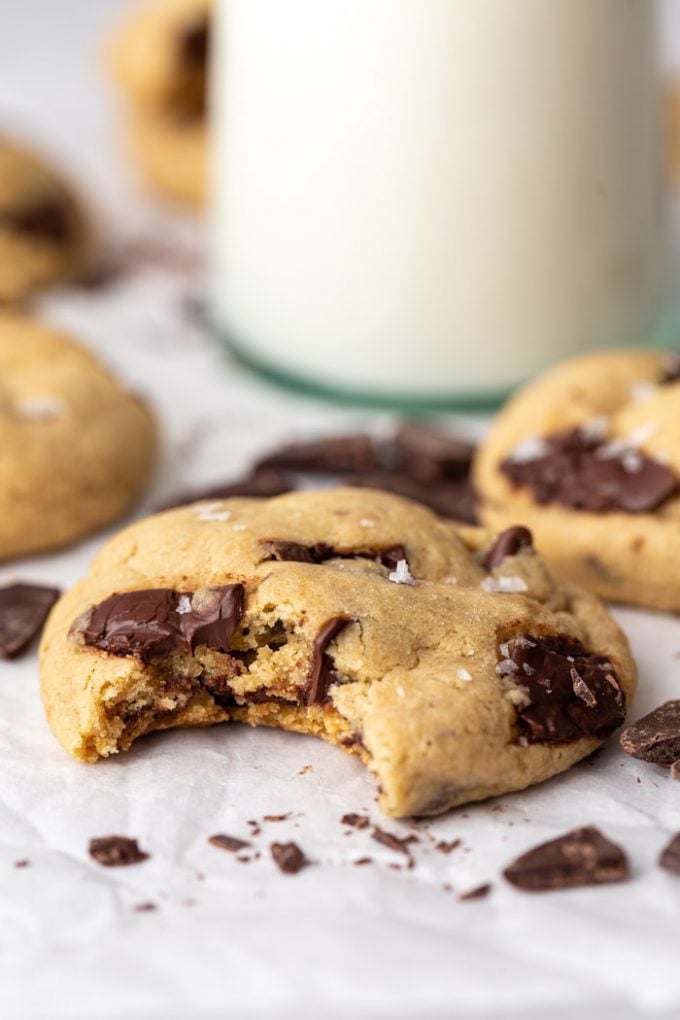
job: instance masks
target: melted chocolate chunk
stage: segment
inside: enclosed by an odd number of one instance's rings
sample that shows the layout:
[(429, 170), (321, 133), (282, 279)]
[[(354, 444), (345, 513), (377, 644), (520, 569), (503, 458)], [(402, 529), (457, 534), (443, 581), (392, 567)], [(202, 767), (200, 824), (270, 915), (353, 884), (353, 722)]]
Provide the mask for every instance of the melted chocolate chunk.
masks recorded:
[(665, 703), (627, 728), (621, 735), (620, 742), (624, 751), (632, 757), (670, 768), (680, 757), (680, 700), (673, 700)]
[(89, 850), (90, 856), (100, 864), (107, 867), (127, 866), (143, 862), (148, 859), (150, 855), (140, 849), (137, 840), (123, 836), (112, 835), (90, 839)]
[(359, 487), (367, 487), (396, 494), (411, 499), (428, 507), (441, 516), (472, 524), (478, 523), (476, 511), (476, 496), (469, 478), (434, 480), (425, 486), (422, 481), (403, 471), (387, 471), (377, 470), (361, 473), (348, 475), (342, 480), (347, 484)]
[(178, 494), (166, 504), (159, 508), (163, 510), (185, 505), (195, 502), (209, 500), (219, 500), (237, 497), (250, 498), (267, 498), (283, 494), (293, 490), (287, 478), (282, 472), (271, 469), (259, 469), (248, 475), (236, 481), (189, 493)]
[(285, 540), (265, 540), (260, 543), (265, 554), (264, 561), (271, 560), (301, 562), (312, 564), (321, 564), (332, 559), (351, 559), (358, 558), (374, 560), (391, 570), (395, 569), (397, 564), (401, 560), (406, 560), (406, 552), (403, 545), (397, 544), (381, 550), (377, 549), (360, 549), (342, 552), (325, 543), (317, 543), (311, 546), (306, 546), (296, 542)]
[(0, 589), (0, 658), (10, 659), (16, 657), (27, 648), (33, 639), (41, 630), (51, 608), (58, 598), (60, 593), (58, 589), (30, 584), (15, 583)]
[(663, 363), (663, 372), (661, 380), (661, 384), (668, 384), (680, 381), (680, 351), (671, 351), (665, 357)]
[(624, 851), (605, 837), (596, 827), (588, 826), (571, 831), (563, 836), (540, 845), (520, 856), (504, 870), (504, 876), (515, 887), (524, 891), (547, 891), (623, 881), (629, 878), (628, 862)]
[(429, 482), (437, 480), (467, 477), (475, 451), (475, 446), (468, 441), (425, 426), (408, 424), (398, 430), (394, 438), (394, 445), (399, 465), (414, 478), (424, 482)]
[(500, 469), (516, 487), (528, 487), (539, 504), (559, 504), (573, 508), (596, 512), (621, 510), (630, 513), (640, 513), (655, 510), (680, 489), (680, 481), (669, 468), (636, 449), (618, 450), (609, 441), (592, 435), (581, 429), (546, 437), (536, 455), (529, 459), (523, 456), (512, 455), (501, 462)]
[(559, 636), (538, 636), (523, 634), (512, 639), (502, 646), (504, 657), (496, 670), (525, 689), (529, 699), (529, 703), (517, 708), (517, 721), (523, 737), (528, 743), (569, 741), (585, 737), (605, 738), (625, 720), (625, 696), (611, 664), (605, 657), (591, 654), (574, 638)]
[(67, 202), (57, 197), (44, 199), (40, 202), (28, 208), (0, 213), (0, 221), (16, 232), (55, 244), (64, 244), (72, 237), (74, 226), (72, 210)]
[(323, 704), (326, 700), (329, 687), (337, 678), (333, 661), (327, 653), (326, 649), (330, 643), (346, 625), (352, 621), (346, 618), (341, 617), (331, 619), (321, 629), (314, 642), (309, 681), (303, 702), (308, 706)]
[(680, 833), (673, 838), (665, 848), (659, 858), (659, 866), (664, 869), (676, 875), (680, 875)]
[(297, 874), (311, 863), (300, 848), (294, 842), (282, 843), (274, 842), (270, 848), (273, 859), (281, 871), (285, 874)]
[(521, 550), (533, 548), (533, 537), (528, 528), (521, 526), (514, 526), (500, 533), (486, 555), (483, 561), (483, 566), (489, 571), (503, 562), (506, 557), (517, 555)]
[(244, 591), (242, 584), (234, 584), (220, 587), (200, 589), (195, 593), (179, 593), (171, 589), (153, 589), (115, 594), (94, 607), (72, 626), (71, 633), (75, 639), (81, 638), (85, 644), (117, 656), (135, 656), (145, 663), (154, 657), (180, 650), (193, 652), (199, 643), (223, 652), (228, 652), (232, 636), (243, 615)]
[(208, 837), (208, 842), (213, 846), (235, 853), (252, 846), (250, 842), (239, 838), (224, 834), (219, 833)]
[(374, 445), (370, 437), (363, 435), (333, 437), (307, 442), (289, 444), (271, 452), (257, 463), (258, 468), (280, 468), (300, 472), (339, 474), (347, 472), (359, 472), (368, 471), (378, 466)]

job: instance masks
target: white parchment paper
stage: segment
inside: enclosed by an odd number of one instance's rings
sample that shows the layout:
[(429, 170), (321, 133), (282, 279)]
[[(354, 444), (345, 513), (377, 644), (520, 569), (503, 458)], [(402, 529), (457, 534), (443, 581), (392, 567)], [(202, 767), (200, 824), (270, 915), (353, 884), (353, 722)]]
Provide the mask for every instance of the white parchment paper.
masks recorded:
[[(364, 1018), (593, 1017), (677, 1017), (680, 1013), (680, 880), (657, 869), (656, 858), (669, 836), (680, 829), (680, 786), (662, 770), (626, 759), (613, 739), (604, 753), (537, 789), (458, 811), (418, 829), (379, 817), (372, 781), (357, 762), (313, 739), (237, 726), (154, 735), (118, 759), (87, 767), (69, 760), (46, 728), (38, 696), (36, 648), (19, 661), (0, 664), (0, 1017), (4, 1020), (176, 1020)], [(34, 49), (0, 43), (0, 101), (23, 132), (43, 139), (73, 167), (108, 216), (108, 228), (120, 241), (143, 240), (147, 250), (167, 241), (174, 256), (152, 255), (150, 264), (103, 292), (64, 291), (43, 302), (43, 312), (77, 333), (154, 404), (165, 432), (165, 457), (141, 513), (193, 484), (217, 482), (236, 475), (261, 451), (292, 435), (389, 426), (389, 417), (335, 410), (270, 389), (235, 367), (185, 311), (185, 302), (202, 288), (201, 230), (152, 206), (129, 188), (105, 103), (80, 55), (115, 6), (113, 0), (43, 4), (28, 2), (11, 6), (18, 40), (31, 27)], [(542, 895), (520, 894), (499, 873), (518, 852), (582, 824), (596, 824), (630, 854), (634, 878), (624, 885)], [(680, 693), (680, 629), (676, 617), (619, 609), (615, 612), (630, 637), (642, 671), (634, 717)], [(2, 567), (0, 583), (18, 578), (66, 586), (80, 576), (106, 536), (99, 535), (66, 552)], [(89, 838), (110, 833), (133, 835), (152, 856), (145, 864), (124, 869), (102, 869), (87, 854)], [(339, 823), (347, 811), (366, 812), (389, 832), (418, 835), (412, 871), (400, 855)], [(270, 859), (270, 843), (295, 839), (314, 863), (298, 876), (283, 876)], [(261, 821), (248, 863), (207, 844), (216, 831), (251, 839), (250, 819)], [(487, 881), (493, 884), (488, 898), (462, 903), (457, 896)], [(446, 856), (434, 849), (434, 841), (459, 838), (462, 845)], [(262, 822), (263, 815), (290, 814), (284, 822)], [(135, 906), (152, 901), (156, 910), (136, 913)]]

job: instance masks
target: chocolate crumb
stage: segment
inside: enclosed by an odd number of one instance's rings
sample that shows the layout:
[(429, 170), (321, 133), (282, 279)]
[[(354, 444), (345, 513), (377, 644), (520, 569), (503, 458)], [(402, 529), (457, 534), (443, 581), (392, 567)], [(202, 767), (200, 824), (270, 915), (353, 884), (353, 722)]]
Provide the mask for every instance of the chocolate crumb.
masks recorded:
[(444, 854), (449, 854), (454, 850), (461, 846), (462, 842), (461, 838), (456, 838), (451, 841), (445, 841), (441, 840), (435, 843), (435, 850)]
[(218, 848), (226, 850), (230, 852), (236, 852), (251, 846), (248, 841), (229, 835), (220, 833), (208, 837), (208, 843)]
[(372, 857), (363, 857), (354, 861), (353, 864), (356, 866), (361, 866), (374, 863)]
[(307, 774), (311, 771), (312, 771), (312, 765), (308, 764), (304, 766), (299, 770), (298, 769), (297, 775), (301, 776)]
[(492, 887), (491, 883), (485, 883), (462, 894), (457, 898), (461, 901), (468, 901), (477, 900), (485, 898), (490, 894)]
[(276, 815), (272, 814), (263, 816), (263, 821), (268, 822), (280, 822), (289, 819), (294, 812), (290, 811), (284, 814), (278, 814)]
[(238, 862), (243, 863), (248, 863), (252, 860), (251, 856), (244, 855), (240, 855), (235, 858)]
[(123, 836), (112, 835), (90, 839), (88, 854), (102, 866), (109, 867), (127, 866), (143, 862), (149, 858), (149, 854), (141, 850), (136, 839)]
[(355, 813), (348, 813), (342, 816), (341, 821), (342, 825), (347, 825), (357, 829), (364, 829), (368, 827), (370, 823), (368, 816), (362, 815)]
[(0, 658), (9, 659), (16, 657), (28, 647), (34, 638), (41, 630), (50, 610), (60, 595), (59, 589), (25, 583), (15, 583), (0, 589)]
[(620, 739), (621, 746), (625, 752), (635, 758), (662, 766), (671, 767), (680, 759), (680, 700), (672, 700), (663, 704), (624, 730)]
[(503, 874), (512, 885), (524, 891), (547, 891), (595, 885), (626, 880), (630, 877), (627, 857), (621, 848), (607, 839), (597, 828), (590, 826), (574, 830), (558, 838), (542, 844), (521, 855), (504, 870)]
[(31, 863), (28, 859), (20, 859), (14, 862), (14, 868), (19, 869), (23, 869), (29, 867)]
[(372, 830), (371, 836), (374, 840), (391, 849), (403, 854), (412, 860), (410, 845), (419, 842), (419, 838), (413, 834), (406, 837), (399, 837), (376, 826)]
[(680, 876), (680, 833), (678, 833), (667, 845), (660, 856), (659, 861), (659, 866), (665, 870)]
[(282, 843), (274, 842), (270, 848), (273, 859), (281, 871), (286, 874), (297, 874), (311, 863), (300, 848), (294, 842)]
[(132, 908), (132, 912), (139, 913), (152, 912), (158, 909), (158, 905), (151, 901), (145, 901), (134, 905)]

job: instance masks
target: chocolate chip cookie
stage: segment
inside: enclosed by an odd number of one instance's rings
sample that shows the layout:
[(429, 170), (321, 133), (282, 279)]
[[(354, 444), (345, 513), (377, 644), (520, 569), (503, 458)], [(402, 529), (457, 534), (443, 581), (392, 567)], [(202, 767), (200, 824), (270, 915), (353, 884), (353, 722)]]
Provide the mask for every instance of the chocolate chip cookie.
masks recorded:
[(42, 693), (49, 723), (65, 750), (88, 763), (130, 747), (136, 739), (153, 730), (239, 721), (317, 735), (359, 757), (377, 778), (382, 809), (390, 815), (435, 814), (459, 804), (526, 787), (562, 771), (594, 750), (623, 721), (636, 673), (625, 638), (597, 598), (556, 580), (535, 550), (528, 530), (519, 527), (499, 536), (439, 518), (427, 508), (388, 493), (350, 488), (288, 494), (272, 498), (201, 502), (153, 516), (121, 532), (97, 557), (88, 576), (63, 597), (48, 620), (41, 651)]
[(496, 529), (521, 520), (531, 529), (546, 560), (567, 578), (611, 600), (675, 611), (680, 611), (680, 354), (654, 351), (628, 350), (594, 353), (559, 366), (521, 391), (498, 416), (479, 452), (473, 473), (483, 522)]
[(150, 412), (140, 399), (127, 392), (88, 352), (68, 338), (27, 317), (6, 312), (0, 315), (0, 560), (63, 545), (122, 516), (139, 495), (152, 467), (156, 432)]
[(210, 0), (148, 0), (130, 14), (117, 36), (112, 51), (112, 62), (116, 76), (126, 96), (129, 108), (128, 133), (130, 144), (146, 177), (161, 192), (171, 198), (198, 205), (204, 200), (208, 143), (207, 118), (207, 78), (212, 7)]
[(34, 291), (72, 275), (83, 267), (89, 247), (89, 239), (85, 216), (75, 195), (66, 182), (43, 160), (4, 138), (0, 138), (0, 304), (18, 301)]

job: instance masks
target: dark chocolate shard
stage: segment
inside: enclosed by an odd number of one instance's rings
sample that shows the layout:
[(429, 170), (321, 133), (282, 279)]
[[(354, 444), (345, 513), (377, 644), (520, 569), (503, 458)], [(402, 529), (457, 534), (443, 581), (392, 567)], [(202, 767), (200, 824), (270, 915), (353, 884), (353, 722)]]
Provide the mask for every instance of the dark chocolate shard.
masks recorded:
[(680, 479), (666, 466), (638, 449), (619, 441), (608, 440), (586, 429), (574, 429), (538, 440), (535, 454), (528, 456), (519, 450), (501, 462), (500, 469), (514, 486), (529, 488), (537, 502), (543, 505), (556, 504), (593, 512), (622, 511), (630, 513), (641, 513), (655, 510), (680, 490)]
[(389, 492), (411, 499), (428, 507), (441, 516), (472, 524), (478, 523), (476, 508), (476, 496), (469, 478), (435, 480), (426, 485), (406, 472), (400, 471), (383, 471), (377, 470), (361, 473), (353, 473), (344, 477), (343, 481), (347, 484), (359, 487), (367, 487)]
[(172, 589), (152, 589), (115, 594), (97, 605), (72, 625), (71, 637), (115, 656), (135, 656), (143, 662), (178, 650), (193, 651), (201, 644), (227, 653), (232, 636), (242, 617), (244, 605), (244, 588), (240, 583), (212, 588), (199, 589), (196, 593), (180, 593)]
[(411, 856), (410, 846), (415, 843), (419, 842), (418, 837), (413, 834), (405, 837), (401, 837), (375, 826), (372, 831), (371, 836), (375, 841), (410, 858)]
[(369, 471), (377, 466), (377, 458), (373, 442), (368, 435), (349, 435), (289, 444), (273, 451), (258, 461), (257, 468), (281, 468), (298, 472), (338, 474), (355, 471), (360, 472)]
[(414, 478), (425, 483), (441, 479), (457, 479), (468, 477), (476, 446), (467, 440), (423, 425), (415, 424), (406, 424), (399, 429), (393, 440), (399, 466)]
[(321, 629), (314, 642), (310, 670), (310, 677), (303, 701), (307, 706), (323, 704), (327, 698), (328, 688), (336, 679), (333, 661), (327, 653), (327, 647), (345, 626), (352, 621), (344, 617), (330, 619)]
[(484, 558), (483, 565), (488, 571), (501, 564), (507, 557), (516, 555), (526, 549), (533, 549), (533, 537), (530, 530), (522, 526), (513, 526), (500, 533)]
[(259, 469), (246, 476), (233, 482), (217, 485), (201, 490), (176, 495), (159, 509), (163, 510), (207, 500), (219, 500), (233, 498), (268, 498), (292, 491), (292, 487), (285, 474), (273, 469)]
[(281, 871), (285, 874), (297, 874), (311, 863), (306, 857), (302, 850), (294, 842), (282, 843), (274, 842), (270, 848), (273, 859)]
[(140, 849), (136, 839), (115, 835), (90, 839), (89, 847), (89, 855), (101, 865), (109, 867), (127, 866), (143, 862), (148, 859), (150, 855)]
[(396, 568), (397, 563), (401, 560), (406, 560), (406, 550), (402, 544), (396, 544), (382, 549), (374, 548), (364, 548), (341, 551), (328, 544), (322, 542), (307, 546), (293, 541), (277, 540), (264, 540), (260, 543), (262, 547), (265, 561), (272, 560), (321, 564), (332, 559), (368, 559), (373, 560), (392, 570)]
[(515, 887), (524, 891), (548, 891), (624, 881), (629, 878), (629, 867), (626, 855), (620, 847), (610, 841), (595, 827), (589, 826), (576, 829), (556, 839), (544, 843), (521, 855), (504, 870), (503, 875)]
[(71, 205), (65, 199), (56, 196), (46, 198), (35, 204), (24, 209), (8, 210), (0, 213), (0, 222), (17, 233), (53, 244), (63, 245), (72, 238), (75, 230), (75, 221)]
[(368, 827), (370, 823), (368, 816), (351, 812), (342, 816), (341, 821), (342, 824), (358, 829), (362, 830)]
[(676, 875), (680, 875), (680, 832), (671, 839), (671, 840), (661, 853), (659, 860), (659, 866), (664, 869)]
[(483, 899), (487, 897), (491, 892), (493, 886), (489, 883), (485, 883), (470, 890), (462, 894), (458, 897), (461, 902), (473, 901)]
[(663, 704), (624, 730), (620, 739), (623, 750), (632, 757), (670, 768), (680, 757), (680, 700), (672, 700)]
[(60, 595), (59, 589), (25, 583), (15, 583), (0, 589), (0, 658), (10, 659), (16, 657), (27, 648), (33, 639), (41, 631), (50, 610)]
[(675, 350), (667, 353), (663, 359), (661, 384), (670, 384), (680, 381), (680, 350)]
[(567, 636), (542, 636), (521, 634), (501, 645), (502, 658), (497, 667), (497, 672), (513, 681), (526, 691), (528, 703), (517, 707), (517, 720), (523, 739), (529, 742), (564, 742), (585, 737), (604, 738), (624, 722), (626, 698), (611, 663), (604, 657), (588, 653), (579, 641)]
[(237, 852), (252, 846), (251, 842), (225, 834), (219, 833), (208, 837), (208, 842), (213, 846), (217, 848), (226, 850), (233, 853)]

